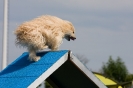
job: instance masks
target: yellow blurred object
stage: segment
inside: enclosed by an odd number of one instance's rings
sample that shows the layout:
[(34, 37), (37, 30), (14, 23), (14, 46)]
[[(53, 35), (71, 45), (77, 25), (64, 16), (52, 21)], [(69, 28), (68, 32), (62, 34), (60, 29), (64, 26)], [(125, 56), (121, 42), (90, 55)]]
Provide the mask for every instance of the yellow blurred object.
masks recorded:
[[(108, 86), (108, 88), (123, 88), (120, 86), (117, 85), (117, 83), (114, 81), (108, 78), (104, 77), (102, 74), (96, 73), (94, 72), (94, 74), (97, 78), (99, 78), (100, 81), (102, 81), (104, 83), (104, 85)], [(118, 87), (117, 86), (118, 86)]]

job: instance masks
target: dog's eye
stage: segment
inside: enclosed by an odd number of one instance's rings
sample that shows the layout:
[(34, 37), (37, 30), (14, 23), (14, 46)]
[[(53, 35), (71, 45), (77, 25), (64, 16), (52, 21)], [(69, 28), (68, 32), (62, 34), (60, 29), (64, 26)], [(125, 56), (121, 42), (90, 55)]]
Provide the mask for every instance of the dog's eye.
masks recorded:
[(73, 33), (74, 33), (74, 32), (73, 31)]

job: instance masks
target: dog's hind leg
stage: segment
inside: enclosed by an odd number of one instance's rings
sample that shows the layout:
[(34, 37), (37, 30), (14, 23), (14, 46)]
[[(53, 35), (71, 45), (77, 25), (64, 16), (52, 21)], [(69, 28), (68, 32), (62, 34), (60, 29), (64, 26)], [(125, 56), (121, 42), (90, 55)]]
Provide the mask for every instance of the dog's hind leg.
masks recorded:
[(40, 58), (40, 56), (36, 56), (36, 49), (34, 47), (30, 47), (28, 48), (29, 54), (29, 60), (32, 61), (38, 61)]

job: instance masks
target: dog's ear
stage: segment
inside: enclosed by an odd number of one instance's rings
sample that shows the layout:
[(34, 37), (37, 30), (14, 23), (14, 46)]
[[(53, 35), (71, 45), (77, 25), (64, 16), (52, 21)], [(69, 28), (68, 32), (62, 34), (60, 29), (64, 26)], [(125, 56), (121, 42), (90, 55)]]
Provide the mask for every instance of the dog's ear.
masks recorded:
[(72, 23), (68, 21), (65, 20), (65, 24), (66, 22), (65, 28), (69, 28), (69, 30), (72, 30), (70, 31), (75, 32), (75, 29)]
[(71, 22), (67, 21), (65, 22), (71, 26), (73, 26)]

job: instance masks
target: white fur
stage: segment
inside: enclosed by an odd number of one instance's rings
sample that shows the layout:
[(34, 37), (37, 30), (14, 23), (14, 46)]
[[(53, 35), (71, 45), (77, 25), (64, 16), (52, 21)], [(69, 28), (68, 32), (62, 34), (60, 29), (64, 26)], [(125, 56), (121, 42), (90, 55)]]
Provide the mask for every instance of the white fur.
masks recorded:
[(34, 19), (30, 21), (26, 22), (22, 24), (17, 28), (15, 32), (16, 38), (16, 44), (27, 48), (29, 52), (29, 59), (35, 61), (37, 61), (41, 58), (38, 56), (36, 56), (36, 51), (41, 50), (48, 48), (52, 50), (58, 50), (59, 47), (62, 42), (62, 39), (65, 38), (68, 40), (73, 39), (73, 40), (77, 38), (75, 37), (74, 33), (75, 31), (73, 26), (69, 21), (63, 20), (54, 16), (44, 15), (46, 16), (42, 16)]

